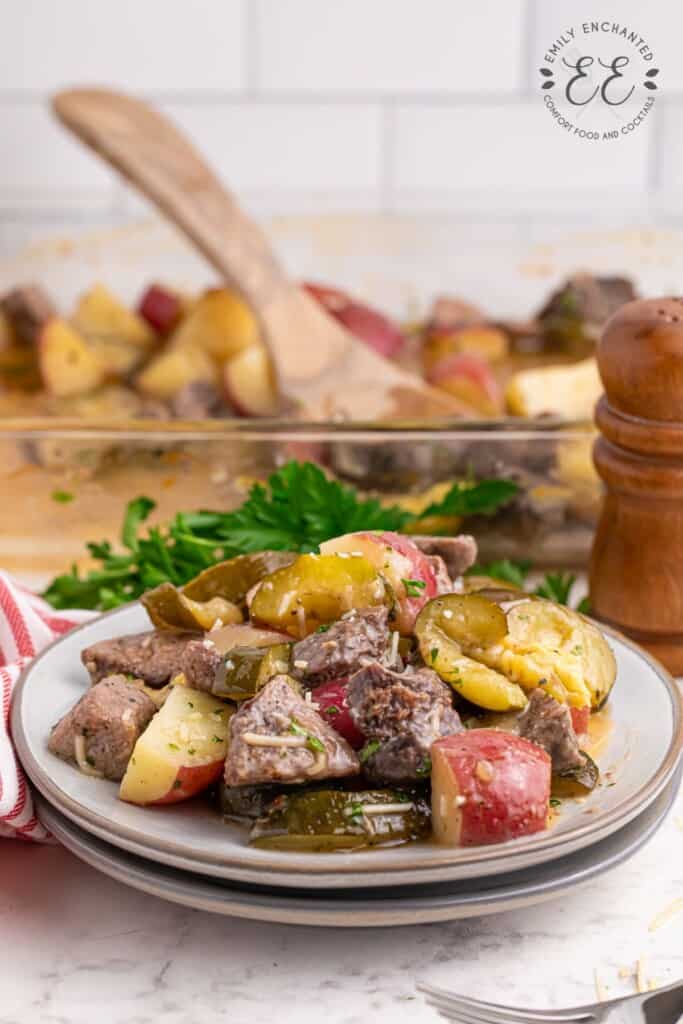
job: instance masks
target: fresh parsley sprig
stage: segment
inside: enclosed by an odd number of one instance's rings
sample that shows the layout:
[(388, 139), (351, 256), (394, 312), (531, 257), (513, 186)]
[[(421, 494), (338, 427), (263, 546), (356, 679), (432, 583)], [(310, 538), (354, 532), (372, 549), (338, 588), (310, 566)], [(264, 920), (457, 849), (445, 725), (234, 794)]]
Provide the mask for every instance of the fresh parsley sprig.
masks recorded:
[(151, 498), (142, 496), (128, 503), (121, 531), (121, 550), (116, 551), (108, 540), (86, 545), (97, 567), (81, 575), (76, 567), (51, 581), (43, 596), (57, 609), (74, 607), (106, 611), (135, 598), (166, 580), (182, 586), (204, 569), (226, 558), (267, 549), (312, 552), (329, 538), (360, 530), (400, 531), (424, 516), (457, 516), (494, 513), (517, 494), (518, 486), (508, 481), (488, 480), (455, 483), (441, 503), (433, 504), (419, 516), (396, 505), (384, 506), (376, 499), (360, 499), (355, 489), (328, 478), (316, 464), (291, 461), (269, 477), (266, 484), (254, 484), (242, 506), (231, 512), (201, 510), (177, 514), (167, 526), (145, 526), (156, 505)]

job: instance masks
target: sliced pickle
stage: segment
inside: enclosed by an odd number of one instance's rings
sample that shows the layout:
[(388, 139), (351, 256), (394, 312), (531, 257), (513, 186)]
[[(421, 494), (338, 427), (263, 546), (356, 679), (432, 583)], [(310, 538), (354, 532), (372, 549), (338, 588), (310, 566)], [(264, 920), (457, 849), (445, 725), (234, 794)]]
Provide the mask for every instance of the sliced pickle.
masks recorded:
[(318, 790), (279, 795), (269, 806), (265, 815), (254, 822), (249, 840), (252, 845), (262, 848), (307, 852), (328, 852), (410, 841), (428, 836), (431, 831), (430, 806), (422, 796), (394, 790), (347, 792), (336, 790)]
[(383, 580), (374, 567), (365, 557), (352, 557), (339, 554), (325, 555), (301, 555), (294, 563), (275, 572), (264, 579), (254, 594), (250, 608), (252, 621), (281, 630), (296, 638), (302, 638), (313, 632), (322, 625), (337, 621), (344, 613), (352, 609), (375, 606), (386, 602), (387, 591)]
[(418, 617), (415, 629), (422, 657), (426, 665), (432, 668), (461, 696), (472, 703), (492, 711), (504, 712), (526, 707), (527, 700), (523, 690), (494, 669), (463, 653), (463, 646), (474, 652), (499, 644), (507, 630), (505, 615), (496, 605), (477, 595), (448, 595), (428, 602)]
[(250, 590), (263, 578), (277, 570), (294, 562), (297, 557), (296, 553), (266, 550), (256, 553), (241, 555), (207, 568), (182, 588), (185, 595), (192, 600), (205, 602), (214, 597), (222, 597), (238, 605), (243, 605)]
[(239, 556), (208, 568), (180, 589), (168, 581), (143, 595), (142, 602), (154, 626), (160, 629), (172, 629), (209, 630), (220, 620), (223, 624), (240, 623), (243, 619), (241, 609), (244, 605), (247, 593), (264, 577), (277, 569), (290, 564), (297, 557), (293, 553), (274, 551), (266, 551)]
[(286, 643), (267, 648), (261, 647), (236, 647), (227, 654), (213, 684), (212, 691), (214, 695), (223, 699), (238, 701), (250, 699), (275, 675), (289, 673), (290, 647)]
[(219, 621), (226, 624), (241, 623), (243, 618), (240, 608), (235, 604), (224, 598), (216, 596), (204, 602), (190, 599), (172, 584), (165, 582), (143, 595), (141, 600), (153, 625), (158, 629), (173, 630), (209, 630)]

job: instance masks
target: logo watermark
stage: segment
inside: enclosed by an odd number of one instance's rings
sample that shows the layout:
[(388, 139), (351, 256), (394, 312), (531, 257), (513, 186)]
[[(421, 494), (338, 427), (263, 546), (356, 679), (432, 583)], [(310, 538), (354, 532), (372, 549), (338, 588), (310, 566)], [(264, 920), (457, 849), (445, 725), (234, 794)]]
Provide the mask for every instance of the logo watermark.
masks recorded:
[(558, 127), (582, 140), (593, 141), (614, 141), (629, 135), (643, 123), (655, 105), (660, 69), (656, 65), (654, 54), (647, 40), (631, 27), (609, 19), (580, 22), (565, 28), (545, 51), (540, 68), (540, 88), (544, 95), (544, 104)]

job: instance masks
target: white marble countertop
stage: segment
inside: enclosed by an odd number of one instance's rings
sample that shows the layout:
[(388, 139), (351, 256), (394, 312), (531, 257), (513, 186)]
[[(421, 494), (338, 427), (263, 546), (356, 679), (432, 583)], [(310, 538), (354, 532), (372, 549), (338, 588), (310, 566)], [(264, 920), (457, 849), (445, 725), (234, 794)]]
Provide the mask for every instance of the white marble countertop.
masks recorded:
[(249, 922), (189, 910), (134, 891), (97, 873), (63, 849), (0, 840), (0, 1024), (146, 1024), (163, 1020), (164, 1024), (281, 1024), (362, 1024), (383, 1022), (425, 1024), (438, 1019), (413, 987), (420, 976), (482, 997), (526, 1005), (558, 1005), (595, 999), (595, 970), (611, 995), (633, 990), (635, 979), (623, 976), (643, 956), (645, 976), (664, 984), (683, 977), (683, 912), (653, 933), (647, 929), (655, 915), (683, 894), (683, 791), (670, 817), (652, 841), (629, 862), (573, 896), (537, 907), (463, 922), (376, 930), (319, 929)]

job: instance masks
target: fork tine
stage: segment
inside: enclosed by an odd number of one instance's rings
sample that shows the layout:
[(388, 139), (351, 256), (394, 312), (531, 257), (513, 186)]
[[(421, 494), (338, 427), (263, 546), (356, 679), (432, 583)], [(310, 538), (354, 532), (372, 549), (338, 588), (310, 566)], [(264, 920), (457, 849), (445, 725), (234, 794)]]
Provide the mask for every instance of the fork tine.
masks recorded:
[(464, 1008), (459, 1007), (445, 1001), (428, 998), (427, 1003), (446, 1019), (458, 1022), (458, 1024), (505, 1024), (505, 1018), (490, 1016), (482, 1016), (477, 1012), (471, 1014)]
[(554, 1010), (544, 1010), (507, 1006), (483, 1001), (453, 993), (424, 983), (418, 983), (417, 987), (431, 1000), (438, 1000), (439, 1004), (450, 1010), (465, 1013), (489, 1024), (527, 1024), (532, 1021), (541, 1024), (571, 1024), (571, 1022), (587, 1022), (595, 1020), (595, 1014), (588, 1008), (570, 1008)]

